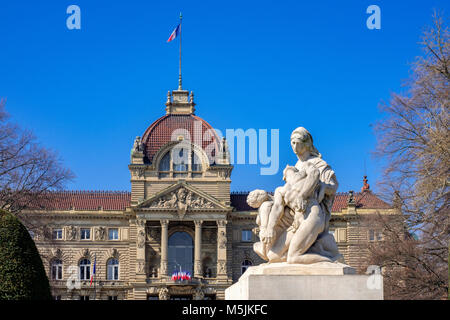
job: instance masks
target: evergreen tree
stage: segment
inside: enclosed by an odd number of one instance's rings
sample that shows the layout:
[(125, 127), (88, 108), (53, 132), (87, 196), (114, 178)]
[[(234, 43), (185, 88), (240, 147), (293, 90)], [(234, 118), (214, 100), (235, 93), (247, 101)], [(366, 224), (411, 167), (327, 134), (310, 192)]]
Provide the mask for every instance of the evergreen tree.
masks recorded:
[(44, 269), (42, 261), (34, 242), (27, 230), (17, 217), (5, 211), (0, 211), (0, 300), (50, 300), (51, 296), (49, 282)]

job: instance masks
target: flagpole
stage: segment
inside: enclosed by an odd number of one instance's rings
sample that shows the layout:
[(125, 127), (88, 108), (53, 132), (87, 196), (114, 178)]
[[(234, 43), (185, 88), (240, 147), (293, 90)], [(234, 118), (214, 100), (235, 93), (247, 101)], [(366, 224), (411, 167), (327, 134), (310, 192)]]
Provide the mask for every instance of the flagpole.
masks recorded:
[(181, 64), (181, 57), (182, 39), (182, 15), (180, 11), (180, 31), (179, 48), (179, 79), (178, 90), (182, 90), (182, 81)]

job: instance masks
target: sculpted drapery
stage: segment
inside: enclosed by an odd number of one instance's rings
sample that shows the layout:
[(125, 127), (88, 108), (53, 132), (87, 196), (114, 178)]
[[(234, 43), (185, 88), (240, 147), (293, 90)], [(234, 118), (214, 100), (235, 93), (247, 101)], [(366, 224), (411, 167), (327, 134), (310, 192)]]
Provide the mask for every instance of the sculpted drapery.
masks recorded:
[(286, 167), (284, 174), (285, 185), (276, 189), (273, 196), (262, 190), (251, 191), (247, 199), (249, 205), (259, 209), (257, 221), (260, 231), (260, 241), (254, 244), (254, 250), (260, 257), (269, 262), (281, 262), (307, 264), (325, 261), (331, 262), (337, 260), (340, 256), (335, 240), (328, 230), (332, 207), (338, 185), (335, 173), (327, 163), (322, 159), (320, 154), (314, 146), (312, 136), (305, 128), (299, 127), (291, 133), (291, 146), (298, 159), (294, 167)]

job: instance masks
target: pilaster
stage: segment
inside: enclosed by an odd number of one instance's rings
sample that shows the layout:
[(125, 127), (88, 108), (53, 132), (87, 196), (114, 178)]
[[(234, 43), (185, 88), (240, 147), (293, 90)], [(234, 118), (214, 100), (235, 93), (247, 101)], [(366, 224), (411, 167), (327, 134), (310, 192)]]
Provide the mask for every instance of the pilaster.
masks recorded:
[(194, 259), (194, 277), (202, 277), (202, 265), (201, 261), (202, 243), (202, 225), (203, 221), (201, 220), (194, 220), (195, 228), (195, 238)]
[(167, 277), (168, 275), (168, 230), (169, 220), (160, 220), (161, 226), (161, 256), (160, 269), (159, 273), (161, 277)]
[(136, 242), (136, 282), (145, 282), (147, 277), (146, 272), (146, 251), (145, 253), (146, 247), (146, 220), (142, 219), (137, 219), (136, 222), (137, 241)]
[(217, 276), (218, 280), (227, 280), (227, 232), (226, 228), (227, 220), (218, 220), (217, 223), (218, 228), (217, 229)]

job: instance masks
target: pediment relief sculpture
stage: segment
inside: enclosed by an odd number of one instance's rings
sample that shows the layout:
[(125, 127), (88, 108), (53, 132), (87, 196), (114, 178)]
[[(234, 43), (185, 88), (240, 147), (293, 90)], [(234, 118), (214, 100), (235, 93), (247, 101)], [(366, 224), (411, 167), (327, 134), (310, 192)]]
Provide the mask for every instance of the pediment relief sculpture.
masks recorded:
[(149, 208), (162, 208), (184, 210), (193, 209), (197, 209), (212, 208), (216, 207), (212, 202), (197, 194), (183, 187), (180, 188), (162, 196), (160, 198), (156, 199), (150, 203)]

